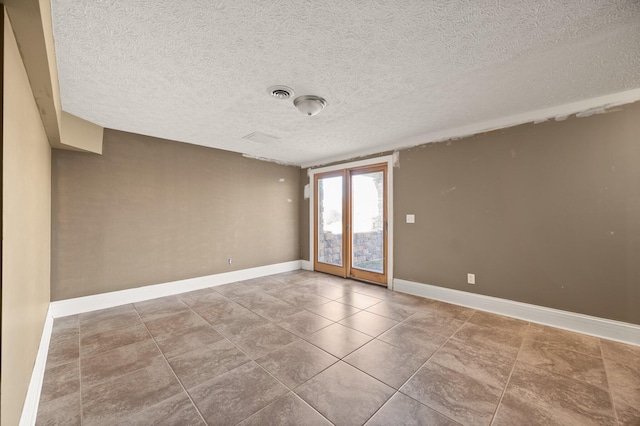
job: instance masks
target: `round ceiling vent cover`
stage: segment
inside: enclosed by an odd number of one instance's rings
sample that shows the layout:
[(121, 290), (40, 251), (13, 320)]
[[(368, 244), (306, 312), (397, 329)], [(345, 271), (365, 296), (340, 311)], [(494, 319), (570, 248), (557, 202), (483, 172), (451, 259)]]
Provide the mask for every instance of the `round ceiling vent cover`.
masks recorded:
[(276, 85), (277, 86), (272, 86), (267, 89), (268, 93), (273, 97), (279, 99), (288, 99), (294, 96), (294, 90), (286, 86)]

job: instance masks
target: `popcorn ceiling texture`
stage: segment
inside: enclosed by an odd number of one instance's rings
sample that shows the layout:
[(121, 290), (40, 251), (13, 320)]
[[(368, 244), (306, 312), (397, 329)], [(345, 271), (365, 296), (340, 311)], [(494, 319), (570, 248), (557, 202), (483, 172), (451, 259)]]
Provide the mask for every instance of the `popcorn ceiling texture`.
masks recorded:
[[(418, 0), (320, 1), (191, 0), (179, 1), (155, 0), (117, 1), (53, 0), (53, 22), (63, 110), (105, 127), (223, 149), (300, 165), (404, 146), (405, 141), (430, 142), (430, 135), (445, 131), (455, 135), (455, 129), (592, 98), (640, 88), (640, 1), (505, 1), (459, 0), (441, 2)], [(298, 112), (291, 102), (271, 98), (265, 90), (276, 83), (292, 87), (297, 95), (312, 94), (325, 97), (329, 105), (317, 116), (309, 118)], [(267, 144), (241, 139), (256, 130), (281, 139)]]

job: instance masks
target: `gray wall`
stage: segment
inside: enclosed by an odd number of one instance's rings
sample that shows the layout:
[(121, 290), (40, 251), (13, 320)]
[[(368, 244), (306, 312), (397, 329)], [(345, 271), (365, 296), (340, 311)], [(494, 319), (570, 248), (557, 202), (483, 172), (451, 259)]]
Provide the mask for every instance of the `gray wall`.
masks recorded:
[[(395, 278), (440, 286), (640, 324), (640, 103), (623, 107), (621, 111), (581, 118), (526, 125), (452, 142), (430, 144), (400, 152), (400, 167), (394, 170), (394, 244)], [(476, 286), (465, 284), (468, 272), (476, 274)], [(416, 215), (416, 224), (403, 223), (408, 212)]]
[[(244, 158), (240, 154), (105, 129), (103, 155), (54, 150), (52, 161), (52, 301), (131, 288), (299, 259), (299, 227), (300, 169)], [(226, 263), (229, 257), (233, 258), (233, 265)]]

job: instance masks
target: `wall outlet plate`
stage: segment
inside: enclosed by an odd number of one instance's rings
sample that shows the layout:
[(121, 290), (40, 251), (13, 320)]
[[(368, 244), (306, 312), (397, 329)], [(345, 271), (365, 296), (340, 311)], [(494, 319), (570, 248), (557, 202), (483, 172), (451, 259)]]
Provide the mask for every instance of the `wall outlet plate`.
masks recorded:
[(467, 280), (468, 284), (476, 285), (475, 284), (475, 274), (471, 273), (467, 273)]
[(407, 214), (406, 217), (406, 223), (415, 223), (415, 215), (413, 214)]

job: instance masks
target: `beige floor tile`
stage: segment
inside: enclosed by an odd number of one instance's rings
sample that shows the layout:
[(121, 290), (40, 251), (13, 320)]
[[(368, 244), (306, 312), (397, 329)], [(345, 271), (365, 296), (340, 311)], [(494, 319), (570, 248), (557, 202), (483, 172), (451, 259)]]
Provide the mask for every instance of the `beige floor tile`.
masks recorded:
[(169, 364), (185, 388), (191, 388), (214, 378), (250, 361), (251, 360), (234, 345), (226, 339), (222, 339), (212, 344), (201, 346), (196, 349), (189, 351), (168, 359)]
[(432, 362), (428, 362), (399, 391), (454, 420), (463, 424), (489, 424), (498, 404), (502, 392), (502, 388), (496, 388), (469, 376)]
[(344, 362), (353, 366), (392, 387), (397, 389), (419, 369), (429, 357), (420, 355), (378, 340), (373, 340), (344, 358)]
[(406, 306), (400, 303), (396, 303), (392, 300), (386, 300), (382, 302), (366, 309), (366, 311), (392, 319), (398, 321), (402, 321), (406, 319), (415, 313), (420, 309), (416, 307)]
[(472, 345), (468, 345), (454, 340), (449, 340), (445, 345), (436, 352), (429, 361), (466, 375), (478, 381), (489, 385), (496, 388), (503, 389), (507, 381), (515, 362), (514, 358), (510, 356), (504, 356), (498, 351), (492, 351), (485, 348)]
[(428, 332), (402, 323), (392, 328), (378, 337), (378, 339), (411, 352), (427, 358), (433, 354), (437, 350), (447, 341), (446, 337)]
[(603, 358), (623, 365), (640, 366), (640, 346), (634, 346), (630, 345), (603, 339), (600, 340)]
[(604, 389), (608, 387), (604, 364), (600, 357), (594, 357), (552, 345), (533, 340), (525, 340), (518, 357), (518, 361), (532, 366), (598, 386)]
[(384, 301), (381, 299), (363, 294), (359, 293), (351, 293), (341, 298), (335, 300), (340, 303), (342, 303), (361, 309), (366, 309)]
[(298, 337), (276, 325), (271, 323), (268, 323), (232, 338), (235, 345), (250, 357), (255, 360), (293, 342), (298, 340)]
[(601, 356), (600, 341), (598, 338), (538, 324), (531, 323), (525, 334), (526, 338), (535, 340), (554, 345), (566, 349), (584, 353), (588, 355), (599, 357)]
[(338, 426), (361, 425), (375, 413), (394, 392), (392, 388), (343, 362), (338, 362), (302, 385), (295, 391), (298, 395), (333, 423)]
[(305, 310), (287, 317), (277, 322), (278, 325), (294, 334), (301, 336), (306, 336), (332, 324), (334, 322), (314, 313)]
[(614, 415), (609, 393), (595, 386), (536, 368), (518, 362), (507, 387), (500, 406), (496, 414), (495, 425), (512, 425), (516, 424), (541, 425), (615, 425)]
[(124, 420), (123, 424), (130, 426), (163, 425), (169, 426), (174, 425), (196, 426), (205, 425), (204, 421), (191, 401), (185, 393), (182, 392), (177, 395), (156, 404)]
[(217, 425), (233, 425), (247, 418), (273, 402), (288, 392), (287, 388), (280, 383), (254, 362), (250, 362), (202, 384), (194, 388), (188, 390), (194, 402), (208, 424)]
[(615, 403), (621, 403), (627, 406), (634, 407), (640, 407), (640, 364), (634, 365), (620, 364), (616, 362), (605, 360), (605, 366), (610, 389)]
[(129, 327), (106, 331), (94, 334), (83, 336), (80, 341), (80, 356), (85, 357), (94, 355), (128, 345), (147, 340), (151, 340), (152, 338), (144, 324), (140, 323), (139, 324)]
[(89, 315), (93, 313), (80, 314), (80, 334), (82, 338), (95, 334), (104, 332), (108, 332), (123, 328), (133, 327), (142, 323), (142, 322), (137, 312), (132, 305), (124, 305), (124, 307), (113, 308), (122, 312), (117, 313), (99, 311), (99, 315), (85, 317), (85, 315)]
[(183, 391), (174, 374), (164, 360), (160, 357), (152, 365), (118, 377), (100, 382), (94, 386), (83, 386), (82, 395), (83, 424), (117, 424), (123, 419), (157, 404)]
[(488, 327), (492, 327), (518, 334), (524, 333), (527, 329), (529, 323), (526, 321), (486, 312), (480, 311), (476, 311), (469, 319), (468, 321), (474, 324)]
[(257, 360), (260, 365), (272, 374), (288, 387), (292, 389), (303, 383), (338, 361), (337, 358), (309, 343), (303, 340), (298, 340), (271, 353)]
[(121, 347), (113, 350), (82, 358), (80, 362), (81, 380), (82, 386), (91, 386), (103, 381), (127, 374), (139, 369), (155, 365), (164, 363), (161, 353), (153, 341), (149, 339), (144, 341)]
[(290, 426), (297, 426), (301, 425), (310, 426), (331, 426), (331, 423), (295, 394), (289, 393), (258, 412), (238, 425), (241, 426), (260, 426), (267, 425)]
[(398, 322), (394, 320), (378, 315), (366, 311), (362, 311), (340, 321), (339, 323), (353, 329), (357, 330), (370, 336), (375, 337), (379, 335), (398, 324)]
[(640, 405), (630, 406), (620, 402), (616, 402), (615, 407), (618, 421), (620, 426), (636, 426), (640, 425)]
[(144, 322), (148, 321), (166, 316), (188, 311), (190, 310), (188, 306), (177, 297), (173, 296), (170, 296), (137, 303), (133, 305)]
[(80, 355), (79, 346), (80, 335), (79, 331), (72, 331), (66, 333), (62, 336), (51, 340), (47, 357), (46, 369), (59, 365), (64, 364), (78, 360)]
[(190, 310), (146, 321), (146, 325), (149, 331), (154, 337), (158, 337), (164, 334), (176, 332), (194, 327), (207, 325), (207, 322), (194, 312)]
[(332, 321), (339, 321), (347, 317), (355, 314), (361, 311), (360, 309), (341, 303), (332, 301), (325, 304), (319, 305), (321, 306), (309, 307), (306, 309), (309, 311), (315, 313)]
[(371, 340), (373, 338), (365, 334), (339, 324), (335, 323), (306, 337), (305, 340), (339, 358), (341, 358), (347, 355)]
[(36, 426), (81, 426), (81, 400), (79, 391), (59, 398), (40, 404), (36, 420)]
[(46, 369), (43, 380), (40, 397), (40, 403), (42, 404), (50, 401), (73, 393), (77, 393), (80, 389), (80, 374), (79, 361), (77, 360), (69, 363), (60, 365)]
[(430, 303), (426, 304), (425, 309), (437, 312), (444, 315), (450, 316), (458, 320), (463, 321), (467, 321), (476, 311), (472, 309), (465, 307), (434, 300)]
[(514, 360), (517, 355), (523, 339), (522, 335), (510, 333), (510, 332), (489, 327), (481, 326), (470, 323), (465, 323), (452, 337), (452, 339), (471, 346), (475, 346), (487, 351), (495, 351), (506, 357), (510, 357)]
[(397, 393), (365, 424), (368, 426), (386, 426), (390, 425), (399, 426), (454, 426), (459, 424), (451, 420), (430, 408), (401, 393)]
[(437, 334), (440, 334), (446, 337), (449, 337), (455, 333), (465, 322), (431, 310), (420, 310), (402, 322), (404, 325), (408, 325), (422, 330)]

